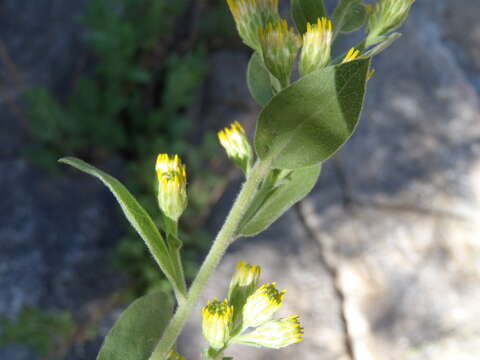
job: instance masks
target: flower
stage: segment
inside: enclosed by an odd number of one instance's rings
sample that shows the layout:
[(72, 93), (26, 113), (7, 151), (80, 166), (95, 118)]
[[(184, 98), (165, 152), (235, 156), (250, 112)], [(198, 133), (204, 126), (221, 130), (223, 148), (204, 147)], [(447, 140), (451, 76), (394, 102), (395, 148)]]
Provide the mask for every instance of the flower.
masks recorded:
[(313, 71), (318, 70), (326, 66), (330, 60), (331, 52), (331, 46), (333, 38), (332, 22), (328, 19), (323, 17), (318, 19), (316, 24), (307, 23), (307, 30), (303, 37), (303, 45), (300, 57), (299, 70), (302, 75), (305, 75)]
[(218, 137), (221, 144), (227, 152), (228, 157), (234, 161), (246, 174), (249, 170), (250, 169), (253, 157), (253, 151), (243, 128), (237, 121), (231, 124), (231, 125), (218, 132)]
[(245, 44), (257, 51), (260, 51), (260, 46), (258, 38), (258, 30), (260, 26), (264, 26), (269, 23), (275, 22), (279, 19), (278, 6), (278, 0), (227, 0), (228, 5), (235, 20), (237, 29)]
[(287, 86), (289, 82), (293, 67), (294, 62), (301, 44), (301, 38), (292, 27), (289, 27), (286, 19), (282, 19), (274, 23), (270, 23), (264, 27), (260, 27), (258, 31), (261, 48), (261, 53), (266, 66), (273, 76), (277, 78), (282, 86)]
[(374, 6), (368, 6), (369, 11), (368, 30), (369, 32), (366, 43), (369, 46), (381, 41), (383, 36), (393, 31), (402, 25), (408, 16), (409, 11), (415, 0), (381, 0)]
[(156, 165), (156, 170), (159, 184), (158, 189), (158, 200), (159, 206), (166, 216), (174, 221), (178, 221), (178, 219), (186, 208), (188, 200), (186, 190), (186, 169), (184, 164), (182, 164), (178, 155), (170, 156), (167, 154), (158, 154)]
[(186, 358), (180, 355), (176, 350), (172, 349), (167, 355), (167, 360), (186, 360)]
[(304, 332), (297, 315), (296, 315), (278, 320), (272, 320), (266, 323), (249, 333), (236, 337), (233, 341), (240, 344), (256, 346), (260, 346), (277, 349), (291, 345), (302, 341)]
[(230, 283), (228, 298), (230, 303), (234, 306), (234, 323), (236, 324), (241, 318), (242, 310), (246, 300), (255, 290), (258, 285), (261, 269), (258, 265), (251, 265), (243, 261), (238, 263), (235, 272)]
[(354, 48), (351, 48), (347, 53), (342, 62), (343, 63), (347, 63), (356, 59), (357, 59), (360, 53), (360, 51)]
[(230, 332), (233, 325), (233, 306), (230, 305), (227, 299), (222, 302), (215, 299), (213, 301), (208, 303), (202, 310), (202, 314), (203, 320), (202, 325), (203, 335), (213, 349), (221, 349), (228, 341), (230, 337)]
[(243, 328), (260, 326), (270, 320), (275, 312), (281, 307), (286, 290), (280, 292), (275, 288), (276, 284), (275, 282), (268, 284), (264, 284), (248, 297), (242, 311), (242, 324)]

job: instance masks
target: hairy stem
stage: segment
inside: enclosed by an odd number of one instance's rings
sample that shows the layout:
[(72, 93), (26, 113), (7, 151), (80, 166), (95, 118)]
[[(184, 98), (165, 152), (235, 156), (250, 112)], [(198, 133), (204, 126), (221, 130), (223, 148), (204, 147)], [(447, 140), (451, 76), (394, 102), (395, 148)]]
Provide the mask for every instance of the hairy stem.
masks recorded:
[(243, 217), (251, 203), (258, 188), (268, 172), (270, 163), (269, 161), (259, 161), (252, 169), (239, 194), (224, 224), (218, 234), (188, 293), (186, 301), (180, 304), (149, 360), (165, 360), (167, 354), (174, 345), (177, 339), (196, 303), (207, 281), (210, 277), (220, 261), (228, 247), (236, 237), (238, 227)]

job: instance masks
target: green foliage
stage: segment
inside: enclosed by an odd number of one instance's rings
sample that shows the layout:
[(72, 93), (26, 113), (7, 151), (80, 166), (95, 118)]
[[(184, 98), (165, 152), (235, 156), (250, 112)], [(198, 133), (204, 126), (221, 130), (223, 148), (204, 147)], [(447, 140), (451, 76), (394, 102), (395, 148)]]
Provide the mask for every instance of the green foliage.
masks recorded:
[(270, 74), (263, 63), (261, 56), (256, 52), (252, 54), (249, 62), (247, 72), (247, 84), (251, 94), (254, 99), (259, 105), (263, 106), (267, 104), (274, 95), (272, 87), (271, 82)]
[(334, 12), (333, 17), (334, 34), (338, 34), (339, 32), (346, 33), (355, 31), (359, 29), (366, 23), (368, 16), (367, 11), (365, 6), (361, 0), (340, 0)]
[(297, 202), (304, 198), (312, 189), (316, 183), (320, 175), (321, 165), (320, 164), (308, 167), (292, 171), (276, 171), (275, 177), (274, 181), (266, 181), (257, 194), (245, 217), (239, 231), (242, 236), (253, 236), (260, 233), (266, 229)]
[(122, 314), (108, 334), (97, 357), (97, 360), (112, 360), (116, 359), (129, 360), (147, 360), (152, 352), (158, 339), (162, 334), (172, 315), (173, 307), (166, 294), (162, 291), (156, 291), (148, 294), (138, 299), (129, 306)]
[(72, 316), (69, 312), (44, 312), (38, 309), (30, 307), (24, 307), (16, 320), (0, 319), (0, 346), (11, 344), (15, 344), (24, 345), (30, 347), (40, 355), (45, 356), (52, 352), (60, 340), (69, 337), (73, 333), (75, 326)]
[(307, 22), (313, 24), (317, 22), (317, 19), (323, 17), (327, 16), (327, 13), (324, 4), (323, 0), (291, 0), (291, 8), (292, 16), (294, 20), (298, 30), (302, 34), (306, 32)]
[(275, 96), (268, 104), (260, 115), (255, 138), (255, 144), (258, 156), (262, 159), (271, 159), (273, 167), (287, 169), (295, 169), (312, 165), (325, 161), (338, 150), (353, 133), (358, 123), (360, 113), (363, 106), (370, 60), (364, 59), (325, 68), (307, 75)]

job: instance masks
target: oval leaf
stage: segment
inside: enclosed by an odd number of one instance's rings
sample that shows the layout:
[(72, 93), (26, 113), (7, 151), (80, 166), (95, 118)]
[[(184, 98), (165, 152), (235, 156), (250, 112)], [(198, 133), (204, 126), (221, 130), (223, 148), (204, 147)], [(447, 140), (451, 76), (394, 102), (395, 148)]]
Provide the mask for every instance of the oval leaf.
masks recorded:
[(157, 227), (149, 215), (122, 183), (106, 173), (77, 158), (68, 157), (60, 159), (59, 162), (67, 164), (75, 168), (91, 175), (101, 180), (111, 191), (120, 205), (127, 219), (144, 241), (161, 269), (172, 283), (175, 289), (183, 289), (182, 284), (182, 280), (178, 279), (177, 274), (171, 260), (167, 246)]
[(260, 55), (256, 52), (252, 54), (249, 62), (247, 72), (247, 84), (251, 94), (254, 99), (259, 105), (263, 106), (269, 102), (274, 95), (270, 79), (270, 75), (268, 71), (265, 67), (262, 60)]
[(291, 0), (291, 6), (292, 16), (299, 32), (302, 34), (306, 32), (307, 22), (313, 24), (317, 22), (317, 18), (326, 17), (327, 15), (323, 0)]
[(157, 343), (168, 323), (172, 315), (173, 307), (164, 292), (154, 292), (140, 298), (133, 302), (121, 315), (105, 339), (98, 356), (96, 360), (148, 360)]
[(333, 18), (334, 36), (336, 36), (340, 31), (345, 33), (354, 31), (360, 29), (365, 23), (368, 17), (368, 13), (365, 5), (363, 5), (361, 0), (341, 0), (335, 10)]
[(289, 175), (289, 179), (282, 185), (276, 188), (268, 197), (258, 210), (244, 226), (240, 229), (240, 235), (248, 237), (253, 236), (265, 230), (275, 221), (296, 203), (305, 197), (312, 190), (318, 179), (321, 169), (321, 163), (310, 167), (295, 170)]
[(363, 59), (343, 64), (328, 67), (312, 73), (304, 77), (281, 92), (272, 99), (260, 115), (255, 136), (255, 145), (258, 156), (262, 159), (270, 159), (273, 167), (285, 169), (296, 169), (320, 163), (332, 156), (346, 141), (353, 133), (357, 125), (364, 101), (367, 79), (367, 75), (370, 65), (370, 59)]

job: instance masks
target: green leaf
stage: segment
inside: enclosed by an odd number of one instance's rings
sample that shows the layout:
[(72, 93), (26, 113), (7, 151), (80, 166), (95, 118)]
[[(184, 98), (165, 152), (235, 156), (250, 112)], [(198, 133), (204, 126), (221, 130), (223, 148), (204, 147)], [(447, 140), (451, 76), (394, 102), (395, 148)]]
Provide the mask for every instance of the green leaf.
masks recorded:
[(382, 42), (375, 46), (370, 49), (363, 54), (362, 53), (362, 58), (369, 58), (377, 55), (392, 45), (397, 39), (401, 37), (401, 33), (392, 33), (392, 34), (385, 38)]
[(291, 6), (292, 16), (294, 20), (298, 30), (301, 34), (306, 33), (307, 23), (316, 23), (318, 18), (326, 17), (327, 15), (323, 0), (291, 0)]
[(157, 227), (149, 215), (146, 211), (123, 185), (116, 179), (102, 171), (77, 158), (68, 157), (60, 159), (59, 162), (67, 164), (100, 179), (111, 191), (120, 205), (127, 219), (144, 241), (161, 269), (172, 283), (175, 289), (183, 289), (182, 281), (179, 277), (171, 260), (167, 246)]
[(271, 84), (270, 75), (268, 71), (264, 65), (260, 55), (256, 52), (252, 54), (249, 62), (247, 72), (247, 84), (251, 94), (254, 99), (259, 105), (264, 106), (270, 101), (274, 94)]
[(162, 334), (172, 315), (173, 308), (165, 293), (160, 291), (148, 294), (134, 301), (121, 315), (105, 339), (98, 356), (96, 360), (147, 360), (153, 351), (157, 342)]
[(243, 226), (240, 231), (240, 235), (245, 236), (253, 236), (265, 230), (275, 221), (296, 203), (305, 197), (312, 190), (318, 179), (321, 169), (321, 163), (313, 166), (299, 169), (293, 171), (289, 174), (287, 179), (279, 186), (273, 189), (267, 198), (259, 208)]
[(363, 105), (367, 81), (367, 75), (370, 65), (370, 59), (363, 59), (328, 67), (312, 73), (302, 78), (275, 96), (261, 113), (257, 126), (255, 137), (255, 145), (258, 156), (263, 160), (270, 160), (274, 168), (295, 169), (313, 165), (324, 161), (334, 154), (348, 139), (353, 133), (356, 128)]
[(347, 33), (352, 32), (361, 28), (366, 22), (368, 17), (368, 13), (365, 5), (363, 5), (361, 0), (341, 0), (338, 5), (334, 13), (333, 20), (333, 24), (335, 37), (339, 32)]

